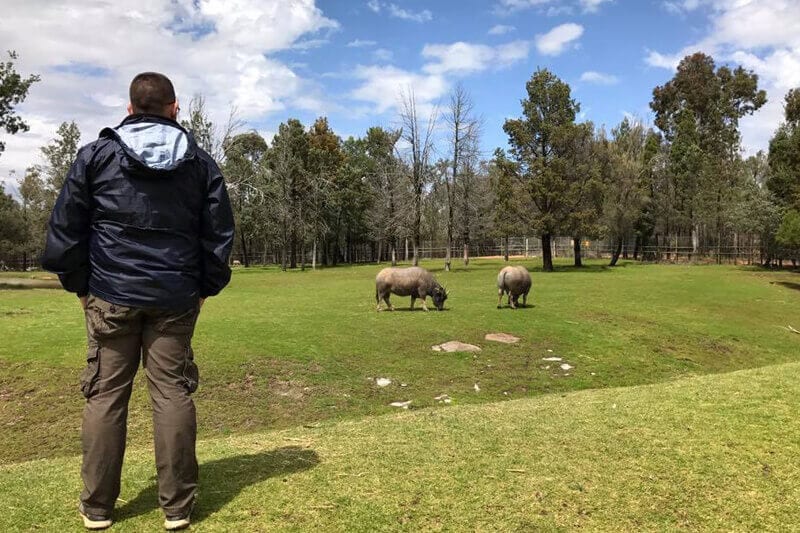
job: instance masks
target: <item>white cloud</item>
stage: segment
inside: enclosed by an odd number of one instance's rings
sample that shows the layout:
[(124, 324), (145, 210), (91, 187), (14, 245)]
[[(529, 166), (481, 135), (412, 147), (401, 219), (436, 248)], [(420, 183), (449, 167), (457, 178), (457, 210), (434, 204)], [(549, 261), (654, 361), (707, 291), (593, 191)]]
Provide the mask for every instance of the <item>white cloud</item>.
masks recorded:
[(562, 5), (560, 6), (551, 6), (547, 8), (546, 14), (548, 17), (552, 17), (564, 15), (572, 15), (574, 11), (572, 7), (568, 5)]
[(580, 7), (584, 13), (593, 13), (598, 11), (602, 4), (611, 2), (614, 0), (498, 0), (493, 9), (494, 14), (500, 16), (507, 16), (519, 11), (535, 8), (541, 13), (551, 16), (555, 16), (569, 14), (573, 13), (575, 7)]
[(376, 66), (360, 66), (356, 68), (354, 75), (361, 83), (350, 95), (353, 99), (370, 103), (373, 107), (373, 112), (382, 113), (398, 107), (402, 93), (413, 89), (420, 111), (420, 116), (426, 116), (426, 111), (432, 108), (433, 104), (448, 91), (449, 86), (444, 77), (438, 74), (419, 74), (411, 72), (392, 66)]
[(380, 48), (373, 51), (372, 55), (375, 60), (381, 62), (390, 62), (393, 58), (393, 52), (390, 50), (384, 48)]
[(420, 23), (432, 21), (433, 17), (431, 11), (426, 9), (418, 12), (414, 12), (401, 8), (394, 3), (388, 5), (388, 10), (391, 16), (402, 19)]
[(534, 7), (538, 7), (552, 2), (554, 0), (499, 0), (494, 9), (495, 13), (499, 15), (506, 15), (518, 11)]
[(593, 83), (603, 85), (613, 85), (619, 83), (619, 78), (613, 75), (599, 72), (595, 71), (586, 71), (580, 76), (580, 81), (589, 83)]
[(386, 3), (379, 0), (370, 0), (367, 2), (367, 6), (372, 12), (379, 13), (385, 9), (390, 16), (401, 19), (420, 23), (432, 21), (433, 17), (432, 12), (427, 9), (422, 10), (418, 12), (411, 11), (403, 8), (394, 3)]
[(800, 85), (800, 33), (796, 30), (800, 25), (800, 8), (795, 0), (685, 0), (664, 4), (667, 9), (683, 12), (706, 8), (710, 13), (711, 24), (707, 35), (700, 41), (672, 54), (648, 50), (645, 60), (648, 65), (673, 70), (684, 56), (699, 50), (713, 56), (717, 63), (731, 62), (752, 70), (759, 75), (759, 86), (767, 91), (768, 103), (754, 115), (743, 118), (740, 123), (744, 148), (750, 153), (767, 148), (769, 139), (783, 119), (783, 98), (790, 88)]
[(583, 34), (584, 29), (581, 25), (573, 23), (567, 23), (555, 27), (545, 34), (540, 34), (536, 36), (536, 46), (540, 53), (546, 55), (559, 55), (574, 41), (578, 39)]
[(366, 40), (356, 39), (349, 42), (345, 46), (353, 48), (376, 46), (377, 42), (372, 40)]
[(423, 66), (423, 71), (434, 74), (455, 73), (465, 74), (482, 71), (492, 67), (498, 68), (505, 67), (528, 57), (530, 47), (530, 43), (526, 41), (516, 41), (494, 47), (486, 45), (461, 42), (449, 44), (426, 44), (422, 51), (422, 56), (435, 61)]
[(513, 26), (499, 24), (492, 27), (488, 32), (489, 35), (503, 35), (514, 31), (517, 29)]
[(597, 12), (602, 4), (612, 0), (579, 0), (584, 12), (591, 13)]
[(93, 139), (102, 127), (116, 124), (124, 115), (124, 104), (130, 79), (139, 71), (153, 69), (171, 76), (185, 109), (193, 93), (206, 94), (208, 108), (224, 116), (211, 117), (218, 122), (224, 121), (229, 105), (236, 105), (243, 119), (262, 120), (268, 114), (294, 104), (297, 98), (311, 98), (318, 90), (311, 82), (300, 77), (286, 63), (270, 56), (276, 51), (312, 46), (320, 31), (338, 29), (338, 23), (324, 16), (312, 0), (297, 0), (291, 3), (278, 0), (86, 0), (77, 6), (64, 0), (5, 0), (0, 30), (5, 48), (15, 49), (21, 54), (17, 66), (21, 73), (41, 73), (42, 81), (33, 86), (26, 101), (18, 110), (31, 124), (31, 132), (8, 137), (8, 148), (0, 158), (0, 175), (12, 168), (20, 170), (39, 160), (38, 148), (52, 137), (58, 124), (63, 121), (75, 120), (83, 133), (83, 142)]

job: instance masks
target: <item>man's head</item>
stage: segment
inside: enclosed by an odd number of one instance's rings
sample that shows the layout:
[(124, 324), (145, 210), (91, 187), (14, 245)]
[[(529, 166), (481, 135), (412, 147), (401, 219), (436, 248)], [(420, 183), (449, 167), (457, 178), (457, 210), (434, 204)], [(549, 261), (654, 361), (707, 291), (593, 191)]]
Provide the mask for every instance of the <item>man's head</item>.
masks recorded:
[(176, 120), (179, 108), (172, 82), (163, 74), (152, 72), (144, 72), (135, 76), (131, 83), (129, 92), (131, 101), (128, 105), (128, 114), (143, 113), (157, 115)]

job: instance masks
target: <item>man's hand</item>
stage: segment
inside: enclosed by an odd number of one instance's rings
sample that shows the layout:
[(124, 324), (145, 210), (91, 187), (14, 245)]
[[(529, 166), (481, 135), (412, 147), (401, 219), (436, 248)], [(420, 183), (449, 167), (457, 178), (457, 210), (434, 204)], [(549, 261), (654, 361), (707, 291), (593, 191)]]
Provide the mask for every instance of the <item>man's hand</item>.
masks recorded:
[(87, 296), (80, 296), (79, 299), (81, 305), (83, 310), (85, 311), (87, 308)]

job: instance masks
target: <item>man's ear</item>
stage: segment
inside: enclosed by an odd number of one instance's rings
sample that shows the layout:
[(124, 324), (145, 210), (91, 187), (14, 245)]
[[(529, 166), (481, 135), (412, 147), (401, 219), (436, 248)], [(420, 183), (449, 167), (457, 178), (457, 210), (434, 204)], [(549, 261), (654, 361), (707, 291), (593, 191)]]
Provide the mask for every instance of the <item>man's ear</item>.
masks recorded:
[(178, 100), (176, 99), (172, 106), (170, 110), (170, 118), (173, 120), (177, 120), (178, 115), (180, 110), (180, 106)]
[(134, 114), (133, 108), (131, 103), (128, 103), (127, 108), (128, 115), (130, 115)]

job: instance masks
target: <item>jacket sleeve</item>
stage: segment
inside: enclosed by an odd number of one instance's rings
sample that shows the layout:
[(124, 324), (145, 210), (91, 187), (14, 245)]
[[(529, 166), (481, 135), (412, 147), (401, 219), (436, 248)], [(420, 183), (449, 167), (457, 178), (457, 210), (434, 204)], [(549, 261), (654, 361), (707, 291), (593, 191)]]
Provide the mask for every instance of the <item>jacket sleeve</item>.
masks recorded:
[(84, 297), (88, 292), (88, 283), (90, 271), (89, 258), (89, 240), (91, 219), (90, 202), (87, 179), (87, 170), (88, 162), (82, 149), (71, 167), (56, 202), (48, 224), (45, 247), (41, 261), (43, 268), (57, 274), (64, 289)]
[(207, 193), (201, 216), (201, 244), (203, 275), (201, 284), (200, 297), (204, 298), (217, 295), (230, 281), (231, 271), (228, 262), (234, 239), (234, 220), (230, 202), (225, 183), (221, 172), (215, 163), (209, 162), (209, 179)]

